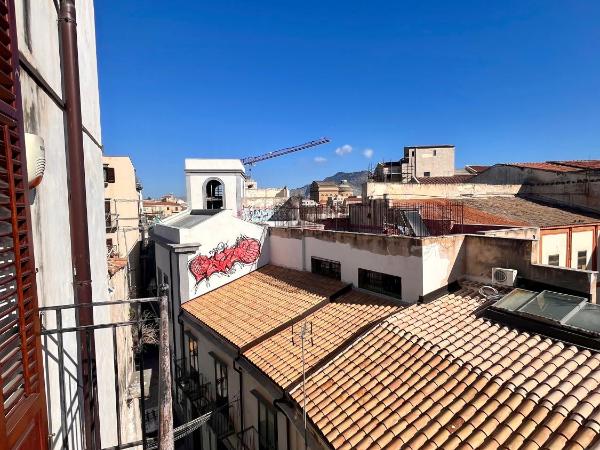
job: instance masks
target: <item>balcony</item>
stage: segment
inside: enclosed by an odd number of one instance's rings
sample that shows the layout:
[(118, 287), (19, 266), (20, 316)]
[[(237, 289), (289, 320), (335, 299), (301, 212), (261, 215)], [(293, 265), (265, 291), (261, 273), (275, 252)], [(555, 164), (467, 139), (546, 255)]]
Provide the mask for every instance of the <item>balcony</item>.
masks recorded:
[(185, 358), (181, 358), (176, 361), (175, 368), (176, 383), (198, 412), (199, 413), (207, 411), (211, 405), (210, 396), (210, 383), (204, 375), (189, 367), (189, 361)]
[(112, 213), (105, 213), (105, 219), (106, 231), (113, 231), (117, 228), (118, 222), (118, 214)]
[(259, 438), (257, 430), (252, 426), (242, 431), (237, 433), (233, 433), (225, 437), (222, 441), (225, 447), (229, 450), (259, 450)]

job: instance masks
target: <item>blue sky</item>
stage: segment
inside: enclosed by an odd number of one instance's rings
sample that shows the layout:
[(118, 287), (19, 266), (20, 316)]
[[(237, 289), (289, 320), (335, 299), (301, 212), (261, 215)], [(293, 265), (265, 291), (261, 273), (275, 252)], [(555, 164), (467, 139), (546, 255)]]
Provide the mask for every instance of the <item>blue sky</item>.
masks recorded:
[[(362, 170), (382, 159), (399, 159), (404, 145), (453, 144), (457, 147), (457, 166), (498, 162), (600, 158), (600, 1), (389, 1), (265, 0), (257, 1), (121, 0), (95, 2), (103, 136), (107, 155), (131, 154), (147, 195), (157, 196), (165, 192), (184, 193), (183, 159), (187, 157), (246, 157), (326, 136), (333, 140), (330, 144), (258, 164), (252, 171), (260, 185), (296, 187), (339, 171)], [(352, 146), (348, 152), (335, 152), (344, 145)]]

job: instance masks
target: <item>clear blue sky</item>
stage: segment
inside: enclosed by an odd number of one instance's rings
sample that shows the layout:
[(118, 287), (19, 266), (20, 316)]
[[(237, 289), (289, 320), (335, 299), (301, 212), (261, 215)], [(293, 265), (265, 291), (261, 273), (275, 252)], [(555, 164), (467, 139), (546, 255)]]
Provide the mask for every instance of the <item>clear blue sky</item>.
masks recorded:
[[(187, 157), (241, 157), (256, 155), (323, 136), (331, 137), (331, 144), (261, 163), (252, 170), (260, 185), (296, 187), (339, 171), (365, 170), (371, 162), (399, 158), (404, 145), (452, 143), (457, 147), (457, 166), (498, 162), (600, 158), (600, 1), (425, 1), (229, 0), (207, 1), (175, 0), (95, 1), (103, 135), (107, 154), (131, 154), (148, 196), (167, 192), (184, 193), (183, 159)], [(335, 149), (350, 144), (352, 151), (339, 156)], [(373, 149), (370, 160), (362, 151)]]

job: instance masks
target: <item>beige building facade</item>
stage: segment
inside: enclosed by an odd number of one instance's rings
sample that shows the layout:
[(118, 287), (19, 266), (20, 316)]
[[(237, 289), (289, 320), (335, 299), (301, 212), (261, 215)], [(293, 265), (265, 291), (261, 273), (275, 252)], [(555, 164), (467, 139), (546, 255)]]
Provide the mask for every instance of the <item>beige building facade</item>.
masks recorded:
[(124, 291), (128, 293), (126, 298), (137, 297), (137, 293), (139, 278), (139, 263), (141, 240), (140, 228), (141, 212), (141, 187), (136, 179), (135, 169), (131, 160), (128, 156), (103, 156), (104, 181), (106, 238), (107, 258), (121, 258), (127, 261)]

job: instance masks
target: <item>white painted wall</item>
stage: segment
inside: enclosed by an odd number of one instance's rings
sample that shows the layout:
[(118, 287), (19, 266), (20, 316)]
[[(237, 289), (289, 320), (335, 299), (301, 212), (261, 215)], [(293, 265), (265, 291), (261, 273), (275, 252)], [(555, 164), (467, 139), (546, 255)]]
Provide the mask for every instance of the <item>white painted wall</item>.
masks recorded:
[(244, 195), (245, 181), (244, 168), (240, 160), (216, 159), (185, 159), (185, 165), (187, 200), (190, 209), (206, 209), (206, 183), (214, 178), (223, 184), (224, 190), (224, 209), (228, 209), (238, 212), (241, 207), (241, 201)]
[(226, 273), (217, 272), (209, 278), (198, 282), (189, 270), (185, 270), (188, 278), (189, 294), (188, 298), (193, 298), (222, 286), (268, 263), (269, 259), (267, 232), (267, 227), (250, 223), (225, 214), (217, 214), (197, 227), (197, 238), (193, 240), (201, 244), (197, 253), (189, 256), (188, 263), (197, 257), (204, 256), (208, 257), (225, 249), (234, 246), (238, 239), (246, 238), (255, 239), (260, 243), (261, 255), (253, 264), (236, 263), (230, 271)]
[(341, 280), (358, 287), (358, 269), (360, 268), (402, 277), (402, 300), (413, 304), (423, 292), (423, 262), (421, 256), (404, 256), (378, 253), (371, 250), (357, 248), (348, 243), (338, 242), (318, 239), (314, 237), (305, 237), (301, 239), (287, 238), (271, 235), (270, 239), (271, 253), (271, 264), (302, 270), (311, 271), (311, 257), (317, 257), (341, 262)]
[(565, 233), (546, 235), (541, 235), (542, 257), (541, 264), (548, 264), (548, 259), (550, 255), (559, 254), (559, 266), (564, 267), (566, 266), (567, 243), (568, 239), (568, 235), (565, 230)]

